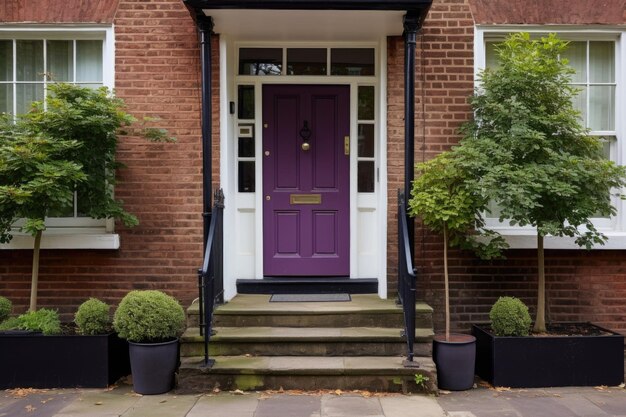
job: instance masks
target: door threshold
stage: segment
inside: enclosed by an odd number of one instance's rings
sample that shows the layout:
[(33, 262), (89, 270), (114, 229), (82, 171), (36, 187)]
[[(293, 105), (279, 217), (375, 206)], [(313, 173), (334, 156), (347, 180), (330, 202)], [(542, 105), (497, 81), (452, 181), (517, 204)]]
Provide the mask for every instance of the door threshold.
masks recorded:
[(351, 279), (347, 277), (319, 277), (311, 276), (309, 277), (265, 277), (261, 279), (237, 279), (236, 283), (237, 287), (237, 293), (242, 294), (313, 294), (336, 293), (361, 294), (374, 294), (378, 292), (378, 278), (365, 278)]

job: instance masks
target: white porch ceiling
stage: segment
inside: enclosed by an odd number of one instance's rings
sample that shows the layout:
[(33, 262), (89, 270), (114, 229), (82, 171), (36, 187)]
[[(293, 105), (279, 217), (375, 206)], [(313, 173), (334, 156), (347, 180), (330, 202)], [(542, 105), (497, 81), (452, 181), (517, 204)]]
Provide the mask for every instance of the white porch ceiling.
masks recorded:
[(369, 41), (377, 40), (384, 36), (402, 35), (403, 29), (403, 15), (407, 12), (399, 11), (370, 11), (314, 10), (204, 10), (205, 15), (213, 17), (215, 33), (227, 35), (237, 39), (243, 39), (253, 41)]

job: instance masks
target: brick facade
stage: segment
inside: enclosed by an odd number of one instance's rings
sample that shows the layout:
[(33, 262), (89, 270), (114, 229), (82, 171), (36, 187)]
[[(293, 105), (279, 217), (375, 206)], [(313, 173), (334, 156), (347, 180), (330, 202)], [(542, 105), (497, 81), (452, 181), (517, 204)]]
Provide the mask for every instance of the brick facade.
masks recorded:
[[(138, 215), (141, 224), (130, 231), (116, 224), (122, 243), (118, 251), (42, 250), (39, 301), (41, 307), (57, 308), (68, 318), (78, 304), (88, 297), (95, 296), (115, 305), (129, 289), (157, 288), (165, 290), (187, 305), (196, 296), (195, 271), (202, 259), (202, 217), (200, 102), (200, 71), (198, 43), (194, 23), (180, 0), (111, 0), (98, 5), (115, 25), (116, 51), (116, 93), (126, 101), (129, 112), (140, 118), (145, 115), (158, 116), (178, 141), (173, 144), (150, 144), (140, 138), (128, 137), (121, 141), (119, 157), (129, 168), (120, 171), (116, 194), (124, 200), (129, 211)], [(467, 100), (473, 89), (473, 47), (474, 17), (494, 14), (489, 1), (468, 0), (435, 0), (418, 38), (416, 66), (416, 161), (426, 160), (458, 142), (457, 128), (472, 115)], [(553, 320), (591, 320), (626, 333), (626, 264), (623, 251), (565, 251), (547, 250), (546, 259), (549, 317)], [(466, 332), (471, 322), (485, 321), (491, 304), (501, 295), (515, 295), (533, 306), (536, 292), (536, 258), (533, 250), (510, 250), (505, 261), (482, 262), (465, 252), (451, 251), (450, 260), (453, 327)], [(396, 192), (403, 184), (404, 167), (403, 108), (403, 39), (398, 37), (388, 38), (388, 188), (389, 192), (388, 259), (390, 298), (395, 290), (397, 253), (396, 232)], [(437, 330), (443, 325), (442, 240), (417, 224), (416, 231), (416, 265), (419, 271), (419, 295), (434, 307)], [(0, 294), (10, 296), (19, 312), (26, 309), (29, 295), (31, 250), (5, 250), (0, 252)], [(77, 11), (73, 17), (60, 13), (53, 18), (32, 15), (28, 8), (10, 7), (7, 1), (0, 13), (4, 22), (25, 20), (53, 22), (92, 21)], [(213, 178), (217, 184), (219, 164), (219, 111), (214, 111)], [(219, 70), (217, 38), (214, 38), (214, 75), (213, 108), (219, 109)], [(84, 10), (84, 2), (77, 1), (77, 10)], [(58, 2), (50, 0), (51, 11)]]

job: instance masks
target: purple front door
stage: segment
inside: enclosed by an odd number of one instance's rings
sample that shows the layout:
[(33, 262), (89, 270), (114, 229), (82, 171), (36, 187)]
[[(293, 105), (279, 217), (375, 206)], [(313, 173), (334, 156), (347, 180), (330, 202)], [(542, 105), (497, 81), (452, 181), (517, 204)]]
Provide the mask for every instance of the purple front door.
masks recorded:
[(264, 85), (263, 90), (263, 170), (264, 276), (349, 276), (349, 210), (350, 158), (345, 148), (349, 130), (349, 86), (294, 85)]

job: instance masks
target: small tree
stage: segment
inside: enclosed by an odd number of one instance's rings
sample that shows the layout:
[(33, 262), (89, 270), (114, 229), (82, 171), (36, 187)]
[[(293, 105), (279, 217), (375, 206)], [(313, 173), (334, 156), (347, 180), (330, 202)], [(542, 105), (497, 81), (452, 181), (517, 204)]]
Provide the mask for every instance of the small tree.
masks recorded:
[[(472, 249), (483, 259), (489, 259), (500, 256), (501, 250), (507, 246), (500, 236), (482, 228), (484, 225), (481, 213), (486, 210), (487, 200), (476, 190), (468, 179), (467, 172), (464, 167), (465, 154), (462, 146), (451, 151), (442, 153), (430, 161), (416, 165), (418, 175), (413, 183), (412, 196), (409, 202), (410, 214), (421, 217), (425, 226), (443, 235), (445, 315), (445, 332), (446, 340), (450, 339), (450, 308), (448, 262), (448, 246), (456, 246)], [(488, 239), (484, 240), (475, 239), (481, 235)]]
[(473, 121), (464, 126), (463, 146), (471, 150), (473, 159), (466, 161), (478, 188), (485, 197), (494, 201), (501, 208), (500, 221), (507, 219), (513, 224), (534, 226), (537, 231), (538, 265), (538, 302), (534, 331), (545, 332), (545, 304), (544, 237), (548, 235), (575, 237), (578, 245), (588, 248), (595, 244), (603, 244), (607, 238), (595, 228), (590, 218), (613, 215), (617, 212), (611, 203), (610, 194), (624, 185), (626, 170), (603, 158), (601, 143), (581, 125), (580, 114), (573, 107), (573, 100), (578, 92), (570, 83), (573, 70), (561, 56), (568, 44), (552, 35), (533, 41), (527, 33), (518, 33), (509, 36), (497, 49), (499, 64), (498, 68), (485, 70), (480, 76), (480, 88), (471, 101), (475, 116)]
[[(34, 237), (30, 310), (36, 311), (40, 245), (42, 234), (46, 230), (45, 217), (73, 211), (74, 192), (78, 195), (78, 212), (94, 218), (118, 218), (128, 227), (138, 224), (137, 218), (123, 209), (121, 201), (114, 198), (115, 170), (121, 165), (115, 160), (119, 129), (132, 124), (136, 120), (124, 111), (123, 101), (114, 97), (105, 87), (95, 90), (67, 84), (52, 84), (49, 89), (45, 103), (34, 103), (31, 112), (14, 118), (5, 115), (0, 120), (0, 242), (5, 243), (12, 239), (11, 231), (18, 219), (24, 219), (18, 228)], [(165, 132), (154, 128), (147, 128), (142, 133), (149, 139), (157, 141), (169, 140)]]

